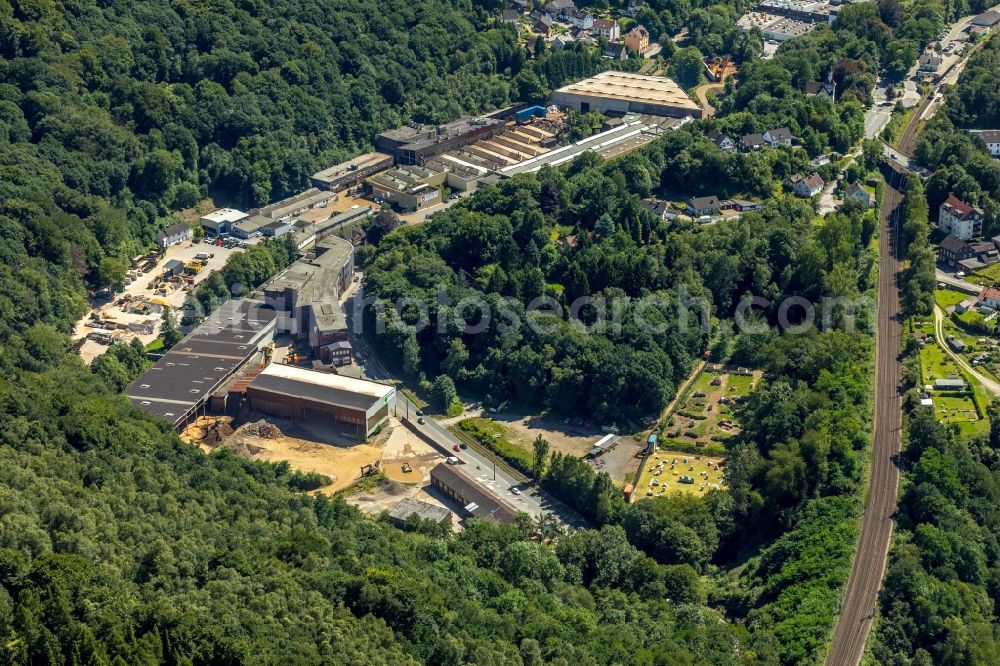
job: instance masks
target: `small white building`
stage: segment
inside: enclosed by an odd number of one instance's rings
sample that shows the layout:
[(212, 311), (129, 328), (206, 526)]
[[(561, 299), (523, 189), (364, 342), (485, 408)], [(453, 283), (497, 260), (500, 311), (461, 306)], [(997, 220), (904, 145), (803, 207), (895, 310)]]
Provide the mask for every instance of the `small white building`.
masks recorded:
[(1000, 158), (1000, 130), (968, 130), (973, 137), (977, 137), (983, 140), (991, 156), (995, 158)]
[(190, 239), (193, 234), (192, 228), (186, 223), (180, 222), (157, 232), (155, 239), (157, 245), (163, 249)]

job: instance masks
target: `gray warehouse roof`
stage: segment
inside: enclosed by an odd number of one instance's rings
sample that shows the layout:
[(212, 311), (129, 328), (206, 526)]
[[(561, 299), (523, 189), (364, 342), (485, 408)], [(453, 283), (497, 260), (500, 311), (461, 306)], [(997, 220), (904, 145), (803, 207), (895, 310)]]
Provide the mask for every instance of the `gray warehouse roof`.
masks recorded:
[(175, 425), (195, 406), (204, 400), (224, 382), (258, 350), (258, 341), (272, 329), (275, 312), (259, 302), (246, 300), (230, 300), (210, 317), (165, 354), (158, 362), (125, 388), (125, 394), (134, 405)]

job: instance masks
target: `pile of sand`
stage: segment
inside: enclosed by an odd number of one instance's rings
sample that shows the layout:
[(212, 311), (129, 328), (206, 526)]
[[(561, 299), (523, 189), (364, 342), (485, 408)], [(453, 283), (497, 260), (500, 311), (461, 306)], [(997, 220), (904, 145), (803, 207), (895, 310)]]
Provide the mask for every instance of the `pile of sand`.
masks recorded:
[(281, 430), (276, 426), (263, 419), (259, 421), (248, 423), (240, 427), (236, 432), (238, 435), (258, 437), (264, 439), (277, 439), (283, 436)]
[(246, 458), (252, 458), (263, 450), (261, 447), (255, 446), (239, 439), (235, 439), (220, 444), (222, 447), (230, 450), (238, 456)]

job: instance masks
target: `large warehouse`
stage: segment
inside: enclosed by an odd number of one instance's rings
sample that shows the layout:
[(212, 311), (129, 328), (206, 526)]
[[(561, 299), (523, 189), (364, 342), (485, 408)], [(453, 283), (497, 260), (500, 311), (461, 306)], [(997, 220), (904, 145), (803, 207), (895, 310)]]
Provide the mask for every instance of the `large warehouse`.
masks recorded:
[(275, 311), (263, 303), (249, 300), (230, 300), (166, 353), (161, 359), (126, 388), (125, 394), (133, 404), (181, 429), (207, 406), (208, 399), (236, 372), (249, 364), (262, 362), (262, 349), (272, 341), (275, 328)]
[(590, 112), (633, 113), (674, 117), (701, 117), (702, 111), (674, 81), (668, 78), (615, 71), (606, 71), (594, 77), (560, 88), (552, 93), (552, 103), (585, 113)]
[(395, 388), (390, 385), (280, 364), (272, 363), (250, 382), (247, 391), (251, 409), (281, 417), (346, 425), (360, 439), (366, 439), (386, 421), (395, 408)]

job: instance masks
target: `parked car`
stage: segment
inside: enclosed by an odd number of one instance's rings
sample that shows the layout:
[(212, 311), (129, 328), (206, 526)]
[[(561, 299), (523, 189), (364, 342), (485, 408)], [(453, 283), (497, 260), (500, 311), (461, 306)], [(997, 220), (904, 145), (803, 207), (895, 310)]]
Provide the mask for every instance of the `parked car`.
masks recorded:
[(419, 417), (417, 420), (418, 424), (425, 424), (426, 422), (424, 418), (423, 417)]
[(457, 444), (452, 447), (454, 451), (459, 452), (461, 449), (460, 445), (458, 444)]
[(510, 492), (515, 495), (520, 495), (521, 493), (520, 489), (516, 487), (510, 487)]

